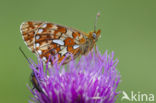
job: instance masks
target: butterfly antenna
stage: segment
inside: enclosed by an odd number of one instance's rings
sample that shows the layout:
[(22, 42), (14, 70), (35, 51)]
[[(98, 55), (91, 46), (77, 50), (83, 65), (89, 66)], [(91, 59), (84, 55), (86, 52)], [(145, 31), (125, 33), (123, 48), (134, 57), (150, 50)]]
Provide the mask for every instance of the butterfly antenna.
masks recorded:
[(30, 61), (24, 52), (20, 46), (19, 49), (20, 51), (28, 62), (30, 65), (31, 63)]
[(96, 32), (97, 21), (99, 16), (100, 16), (100, 12), (98, 12), (96, 16), (96, 20), (94, 26), (94, 32)]

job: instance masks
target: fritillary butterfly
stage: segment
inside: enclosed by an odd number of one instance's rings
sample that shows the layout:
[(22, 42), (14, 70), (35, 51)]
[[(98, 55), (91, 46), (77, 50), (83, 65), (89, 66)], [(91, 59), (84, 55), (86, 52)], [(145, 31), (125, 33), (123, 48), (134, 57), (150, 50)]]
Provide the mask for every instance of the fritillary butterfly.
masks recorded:
[[(31, 51), (41, 58), (46, 62), (48, 61), (49, 56), (53, 56), (54, 57), (54, 61), (52, 61), (51, 62), (52, 65), (55, 60), (56, 61), (59, 63), (66, 57), (66, 58), (63, 63), (64, 64), (68, 63), (71, 59), (71, 55), (67, 55), (70, 54), (72, 54), (74, 59), (78, 57), (80, 54), (83, 55), (84, 55), (91, 51), (94, 46), (100, 35), (100, 30), (96, 31), (96, 24), (95, 22), (95, 27), (93, 32), (89, 32), (88, 34), (75, 29), (60, 25), (53, 23), (48, 22), (32, 21), (26, 21), (28, 22), (23, 22), (20, 27), (20, 30), (23, 38), (26, 44)], [(96, 22), (97, 22), (97, 18), (99, 15), (99, 13), (98, 13), (96, 18)]]

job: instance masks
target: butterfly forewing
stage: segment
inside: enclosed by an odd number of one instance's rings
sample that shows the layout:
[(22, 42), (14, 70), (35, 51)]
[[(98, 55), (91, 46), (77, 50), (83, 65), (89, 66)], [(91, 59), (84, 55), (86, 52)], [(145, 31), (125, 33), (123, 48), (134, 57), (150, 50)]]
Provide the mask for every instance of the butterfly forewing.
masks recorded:
[[(23, 36), (23, 38), (27, 45), (32, 51), (33, 52), (39, 56), (45, 61), (47, 62), (49, 56), (53, 56), (55, 61), (58, 61), (59, 64), (66, 56), (66, 58), (64, 62), (65, 63), (69, 62), (72, 54), (75, 59), (79, 55), (81, 51), (80, 48), (86, 41), (86, 36), (84, 33), (80, 32), (77, 30), (59, 25), (57, 24), (45, 22), (38, 22), (30, 21), (28, 22), (24, 22), (21, 26), (21, 32)], [(54, 62), (53, 60), (52, 63)]]

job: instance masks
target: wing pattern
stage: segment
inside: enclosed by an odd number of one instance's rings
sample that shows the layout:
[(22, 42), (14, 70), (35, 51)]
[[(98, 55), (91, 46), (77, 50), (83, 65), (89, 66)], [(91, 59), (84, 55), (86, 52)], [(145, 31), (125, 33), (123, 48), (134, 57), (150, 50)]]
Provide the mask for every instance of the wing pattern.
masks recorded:
[(49, 56), (53, 56), (54, 57), (54, 61), (51, 61), (52, 64), (55, 60), (56, 61), (59, 63), (66, 57), (65, 61), (63, 62), (64, 64), (68, 63), (71, 59), (71, 54), (72, 54), (74, 58), (75, 58), (80, 55), (81, 51), (81, 45), (83, 45), (86, 41), (86, 34), (74, 29), (56, 24), (47, 22), (39, 22), (30, 21), (22, 23), (22, 24), (20, 28), (21, 30), (22, 36), (25, 42), (29, 49), (46, 62), (48, 61)]

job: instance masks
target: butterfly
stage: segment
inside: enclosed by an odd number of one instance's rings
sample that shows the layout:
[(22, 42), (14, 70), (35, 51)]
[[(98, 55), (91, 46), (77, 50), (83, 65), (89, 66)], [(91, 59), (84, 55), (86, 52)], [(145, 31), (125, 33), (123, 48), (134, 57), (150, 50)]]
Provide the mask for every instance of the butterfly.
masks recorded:
[(48, 62), (48, 58), (51, 56), (54, 58), (53, 61), (52, 61), (48, 63), (52, 64), (56, 61), (60, 64), (62, 60), (64, 65), (70, 61), (71, 61), (71, 55), (72, 55), (74, 59), (81, 55), (83, 55), (87, 54), (92, 50), (96, 43), (96, 42), (100, 36), (100, 30), (96, 31), (96, 25), (97, 19), (100, 14), (98, 13), (96, 17), (96, 23), (95, 21), (94, 31), (87, 33), (77, 30), (73, 28), (68, 27), (53, 23), (47, 22), (35, 21), (31, 21), (23, 22), (20, 27), (20, 29), (23, 39), (30, 50), (42, 59), (45, 63)]

